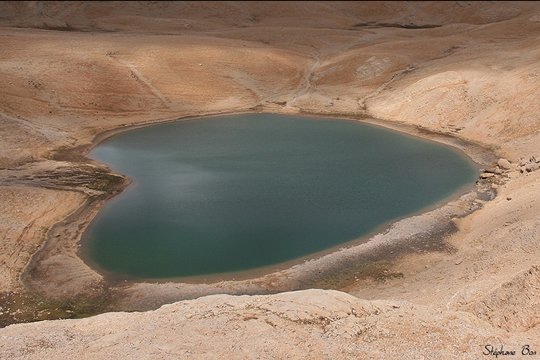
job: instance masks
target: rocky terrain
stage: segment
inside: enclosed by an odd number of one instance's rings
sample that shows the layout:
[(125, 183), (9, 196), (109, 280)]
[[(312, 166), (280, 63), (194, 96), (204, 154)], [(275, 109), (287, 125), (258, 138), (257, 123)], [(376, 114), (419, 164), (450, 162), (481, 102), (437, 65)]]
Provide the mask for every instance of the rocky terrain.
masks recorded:
[[(341, 292), (326, 290), (306, 290), (297, 292), (266, 296), (243, 296), (215, 295), (168, 305), (150, 313), (113, 313), (80, 320), (68, 320), (11, 326), (2, 331), (2, 353), (6, 358), (49, 359), (81, 358), (86, 359), (127, 358), (158, 358), (253, 359), (257, 358), (280, 359), (322, 359), (439, 358), (477, 359), (481, 351), (474, 349), (480, 344), (498, 344), (501, 338), (509, 339), (516, 344), (529, 344), (534, 350), (534, 340), (523, 334), (508, 335), (501, 329), (489, 328), (484, 321), (467, 312), (444, 313), (427, 307), (400, 301), (366, 301)], [(521, 354), (522, 346), (514, 348)]]
[[(540, 22), (540, 5), (533, 2), (289, 2), (285, 3), (191, 2), (2, 2), (0, 6), (0, 325), (37, 320), (79, 317), (108, 311), (151, 310), (146, 312), (104, 314), (80, 320), (60, 320), (11, 325), (0, 330), (0, 358), (258, 358), (480, 358), (488, 345), (521, 355), (525, 345), (530, 352), (540, 350), (540, 262)], [(102, 204), (129, 184), (129, 179), (85, 157), (91, 147), (108, 136), (131, 127), (201, 115), (248, 111), (321, 114), (349, 117), (444, 142), (462, 149), (483, 168), (476, 186), (441, 207), (402, 220), (374, 235), (371, 241), (267, 273), (241, 279), (191, 284), (175, 282), (115, 282), (92, 269), (78, 255), (77, 240)], [(335, 289), (283, 292), (311, 288)]]

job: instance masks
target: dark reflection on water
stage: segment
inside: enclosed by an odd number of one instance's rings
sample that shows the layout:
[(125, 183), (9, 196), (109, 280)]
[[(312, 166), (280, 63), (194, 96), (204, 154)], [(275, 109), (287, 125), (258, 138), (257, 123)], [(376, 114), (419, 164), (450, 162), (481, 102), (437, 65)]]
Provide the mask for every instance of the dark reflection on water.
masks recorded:
[(450, 148), (376, 127), (345, 120), (328, 120), (270, 114), (249, 114), (200, 119), (153, 126), (124, 133), (101, 144), (91, 153), (92, 157), (131, 177), (135, 183), (103, 208), (84, 236), (84, 250), (92, 261), (105, 270), (136, 277), (159, 278), (208, 274), (245, 270), (298, 258), (358, 238), (391, 219), (403, 216), (439, 201), (476, 178), (476, 170), (468, 160)]

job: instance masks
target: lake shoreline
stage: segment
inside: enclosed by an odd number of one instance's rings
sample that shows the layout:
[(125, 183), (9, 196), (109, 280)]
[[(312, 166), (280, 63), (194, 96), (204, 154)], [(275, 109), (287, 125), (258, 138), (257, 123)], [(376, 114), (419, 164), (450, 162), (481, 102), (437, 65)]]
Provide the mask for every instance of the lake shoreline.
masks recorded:
[[(157, 280), (120, 280), (98, 273), (80, 261), (73, 262), (73, 256), (79, 257), (78, 244), (85, 229), (106, 202), (128, 186), (128, 181), (95, 201), (88, 201), (74, 214), (60, 224), (56, 224), (49, 233), (48, 239), (40, 250), (35, 253), (23, 274), (22, 278), (27, 288), (43, 297), (61, 299), (95, 297), (99, 294), (114, 293), (114, 299), (98, 312), (114, 310), (147, 310), (177, 299), (187, 299), (215, 293), (242, 294), (262, 294), (279, 292), (309, 287), (318, 284), (326, 284), (325, 287), (339, 289), (347, 286), (350, 276), (347, 271), (351, 266), (351, 260), (344, 261), (353, 250), (361, 250), (355, 257), (376, 260), (367, 253), (377, 253), (380, 260), (387, 264), (374, 270), (368, 266), (363, 272), (366, 276), (375, 278), (384, 277), (390, 262), (395, 262), (399, 254), (407, 252), (401, 243), (385, 260), (381, 258), (380, 246), (373, 247), (373, 242), (369, 240), (378, 234), (386, 233), (396, 224), (423, 214), (428, 217), (434, 217), (430, 213), (462, 197), (468, 198), (464, 201), (472, 204), (476, 199), (474, 185), (462, 190), (438, 203), (402, 218), (390, 221), (364, 237), (303, 258), (243, 273), (235, 273), (228, 276), (204, 277), (205, 282), (201, 283), (201, 277), (188, 279), (182, 278), (181, 282), (169, 279)], [(489, 150), (448, 135), (431, 134), (413, 126), (403, 126), (378, 119), (370, 119), (334, 114), (307, 114), (298, 112), (298, 115), (345, 119), (363, 122), (437, 142), (444, 138), (444, 144), (458, 149), (466, 154), (471, 150), (484, 166), (489, 164), (483, 160), (496, 158)], [(55, 253), (61, 250), (71, 251), (66, 269), (71, 272), (94, 273), (82, 282), (74, 281), (58, 297), (59, 291), (51, 291), (51, 281), (59, 286), (65, 284), (65, 280), (53, 275), (52, 280), (46, 268), (36, 269), (37, 264), (48, 258), (47, 253)], [(106, 139), (119, 133), (142, 127), (203, 117), (253, 113), (253, 109), (239, 112), (229, 112), (186, 116), (130, 126), (123, 126), (98, 134), (89, 147), (76, 149), (80, 155), (86, 156), (90, 150)], [(445, 228), (444, 233), (452, 231), (452, 224), (434, 221), (430, 228)], [(71, 234), (70, 244), (66, 246), (60, 240), (66, 232)], [(151, 295), (147, 290), (148, 286), (153, 289)], [(155, 287), (163, 287), (160, 291), (155, 291)], [(414, 242), (412, 237), (408, 236), (409, 242)], [(445, 248), (440, 244), (435, 248)], [(340, 277), (338, 273), (348, 273)], [(90, 282), (92, 291), (88, 292)], [(324, 280), (325, 276), (333, 280)], [(274, 113), (283, 114), (272, 109)], [(382, 248), (390, 246), (386, 243)]]
[[(129, 190), (112, 200), (83, 235), (79, 255), (86, 263), (109, 279), (123, 279), (137, 281), (212, 281), (245, 278), (244, 274), (264, 274), (361, 243), (398, 220), (431, 210), (471, 190), (478, 175), (478, 166), (462, 153), (447, 145), (411, 136), (368, 123), (346, 119), (266, 113), (198, 118), (129, 131), (110, 139), (90, 152), (91, 158), (133, 178)], [(191, 230), (201, 234), (198, 241), (213, 244), (204, 251), (195, 246), (176, 244), (166, 252), (140, 251), (155, 235), (156, 247), (172, 234), (190, 235)], [(254, 225), (264, 218), (264, 228), (281, 228), (278, 239), (272, 231), (255, 234), (261, 245), (275, 243), (261, 255), (244, 234), (248, 227), (252, 238), (257, 228), (242, 223), (252, 218)], [(293, 222), (259, 206), (265, 202), (295, 216)], [(249, 169), (233, 167), (222, 172), (222, 161), (249, 163)], [(150, 207), (155, 210), (141, 218), (129, 209)], [(233, 220), (235, 226), (218, 229), (213, 227)], [(105, 240), (117, 237), (120, 245), (110, 245)], [(277, 178), (262, 187), (258, 184), (269, 177)], [(210, 188), (204, 188), (209, 175), (213, 179)], [(159, 183), (159, 194), (148, 187)], [(237, 205), (237, 198), (246, 199), (247, 204)], [(191, 202), (194, 196), (204, 202), (204, 209), (199, 201)], [(380, 192), (378, 182), (384, 183), (385, 191)], [(175, 259), (166, 254), (172, 252), (180, 254)], [(197, 257), (198, 262), (190, 263), (191, 256)], [(233, 185), (228, 179), (232, 176), (237, 177)], [(288, 237), (290, 231), (302, 236)], [(222, 246), (231, 237), (231, 246)], [(156, 202), (155, 198), (166, 198), (165, 202)], [(146, 235), (142, 237), (133, 228), (138, 229)], [(303, 251), (288, 243), (301, 245)], [(330, 209), (342, 208), (338, 214)], [(265, 173), (264, 179), (259, 177), (260, 171)], [(245, 220), (237, 224), (239, 215)], [(293, 153), (301, 156), (288, 159)], [(259, 205), (250, 207), (255, 199)], [(173, 164), (185, 164), (183, 169)], [(409, 174), (401, 180), (399, 174)], [(230, 204), (223, 208), (223, 200)], [(139, 202), (145, 196), (144, 205)]]

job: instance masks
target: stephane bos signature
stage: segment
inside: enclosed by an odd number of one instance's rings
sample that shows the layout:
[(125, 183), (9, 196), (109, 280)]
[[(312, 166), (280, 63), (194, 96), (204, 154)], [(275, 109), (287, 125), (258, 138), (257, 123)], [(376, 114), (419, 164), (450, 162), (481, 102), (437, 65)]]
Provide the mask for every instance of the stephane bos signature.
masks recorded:
[(491, 355), (496, 357), (501, 356), (525, 355), (537, 355), (537, 351), (532, 349), (529, 344), (523, 345), (519, 351), (514, 349), (508, 350), (503, 347), (505, 346), (501, 344), (499, 348), (489, 344), (484, 346), (483, 355)]

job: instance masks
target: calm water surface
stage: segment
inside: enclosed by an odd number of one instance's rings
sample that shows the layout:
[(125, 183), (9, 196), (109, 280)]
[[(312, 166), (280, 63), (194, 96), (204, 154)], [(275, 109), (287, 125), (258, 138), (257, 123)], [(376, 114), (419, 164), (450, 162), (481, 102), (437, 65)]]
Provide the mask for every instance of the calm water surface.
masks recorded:
[(106, 270), (128, 277), (159, 278), (213, 274), (251, 269), (282, 262), (314, 253), (360, 237), (389, 221), (421, 209), (447, 197), (464, 185), (475, 181), (477, 171), (472, 163), (449, 147), (368, 125), (346, 120), (312, 119), (296, 116), (268, 114), (249, 114), (200, 119), (153, 126), (127, 132), (112, 138), (95, 148), (90, 155), (134, 179), (134, 184), (104, 207), (84, 235), (83, 250), (92, 263)]

